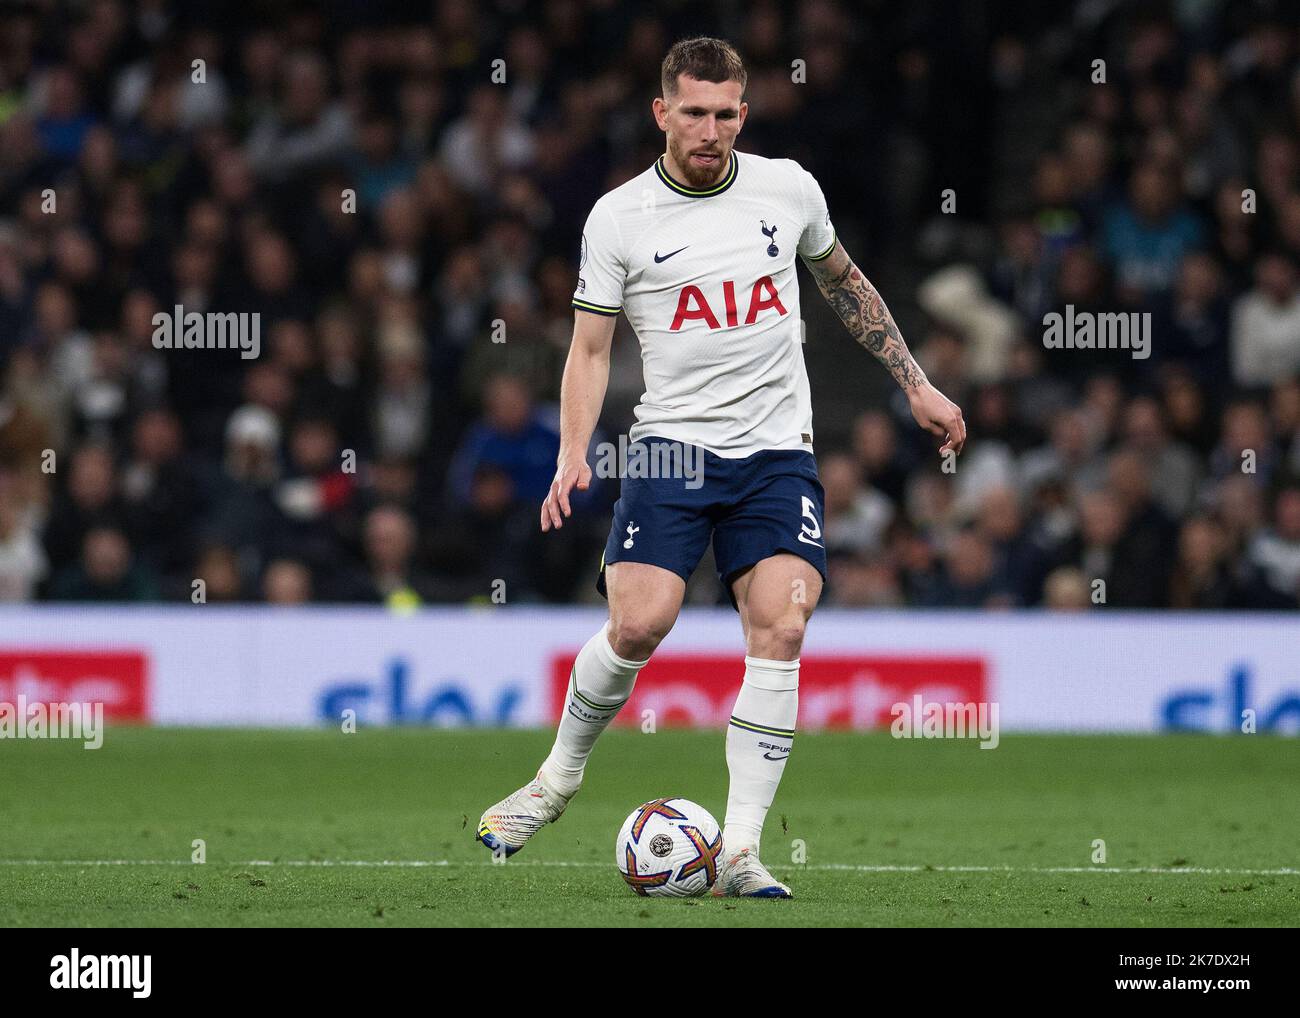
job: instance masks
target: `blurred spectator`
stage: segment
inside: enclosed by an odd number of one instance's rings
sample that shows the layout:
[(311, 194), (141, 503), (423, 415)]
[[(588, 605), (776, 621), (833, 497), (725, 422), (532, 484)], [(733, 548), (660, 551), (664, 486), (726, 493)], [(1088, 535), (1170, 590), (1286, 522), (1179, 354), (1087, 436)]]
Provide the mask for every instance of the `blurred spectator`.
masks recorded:
[(1177, 370), (1166, 373), (1162, 390), (1164, 415), (1172, 439), (1186, 443), (1198, 456), (1198, 461), (1203, 462), (1204, 458), (1213, 448), (1217, 435), (1215, 424), (1207, 407), (1203, 388), (1185, 371)]
[(1056, 479), (1067, 483), (1077, 495), (1095, 490), (1102, 484), (1104, 466), (1095, 451), (1099, 443), (1090, 433), (1087, 415), (1080, 409), (1071, 409), (1063, 412), (1053, 419), (1050, 444), (1029, 451), (1021, 458), (1019, 474), (1022, 490), (1032, 491), (1047, 479)]
[(896, 426), (887, 414), (879, 411), (866, 411), (855, 419), (852, 430), (853, 452), (863, 469), (865, 482), (883, 493), (897, 504), (902, 500), (907, 480), (907, 465), (899, 449)]
[(1280, 442), (1284, 463), (1284, 469), (1289, 476), (1300, 477), (1300, 374), (1292, 378), (1282, 380), (1275, 385), (1270, 396), (1270, 413), (1273, 430)]
[(1125, 304), (1141, 306), (1147, 299), (1167, 293), (1173, 286), (1182, 258), (1201, 243), (1203, 232), (1198, 217), (1181, 205), (1177, 182), (1167, 170), (1153, 162), (1138, 164), (1132, 173), (1127, 201), (1116, 204), (1107, 214), (1104, 223), (1105, 253), (1114, 265), (1117, 293)]
[(347, 600), (373, 601), (400, 607), (417, 604), (433, 596), (434, 586), (431, 579), (416, 566), (415, 555), (417, 548), (415, 522), (405, 510), (391, 506), (380, 506), (370, 512), (364, 521), (363, 542), (364, 568), (346, 581), (348, 585), (338, 592)]
[(279, 537), (271, 546), (277, 551), (297, 557), (318, 568), (327, 568), (337, 556), (342, 533), (347, 527), (346, 517), (351, 508), (356, 486), (355, 471), (345, 470), (335, 430), (331, 422), (317, 418), (300, 420), (293, 425), (289, 435), (287, 468), (283, 477), (272, 489), (271, 497), (279, 513)]
[(351, 177), (357, 183), (356, 192), (360, 205), (368, 209), (380, 206), (394, 189), (408, 185), (413, 181), (418, 167), (416, 160), (400, 150), (398, 122), (391, 113), (381, 108), (372, 108), (362, 117), (357, 136), (357, 156), (352, 160)]
[(1222, 609), (1234, 606), (1235, 594), (1232, 580), (1227, 567), (1228, 546), (1222, 529), (1212, 520), (1205, 517), (1194, 517), (1184, 524), (1179, 536), (1178, 557), (1171, 577), (1169, 603), (1171, 607), (1186, 609), (1195, 608)]
[(964, 355), (965, 375), (976, 383), (998, 381), (1007, 376), (1010, 349), (1017, 337), (1019, 329), (1015, 314), (988, 294), (978, 273), (970, 266), (951, 266), (936, 273), (920, 285), (917, 296), (918, 302), (932, 317), (961, 331), (967, 340)]
[(153, 576), (143, 567), (134, 561), (126, 536), (119, 530), (108, 527), (94, 527), (86, 532), (79, 561), (64, 568), (52, 581), (50, 596), (53, 600), (78, 601), (149, 601), (158, 599), (158, 590)]
[(1081, 570), (1071, 567), (1062, 567), (1053, 571), (1046, 579), (1044, 605), (1048, 608), (1060, 611), (1079, 611), (1088, 609), (1091, 605), (1090, 586), (1087, 578)]
[(311, 601), (313, 590), (311, 572), (303, 562), (286, 559), (278, 559), (268, 564), (263, 576), (262, 585), (263, 598), (269, 603), (283, 605), (299, 605)]
[(213, 482), (213, 508), (202, 524), (204, 537), (242, 550), (249, 549), (255, 557), (278, 538), (280, 515), (272, 499), (272, 487), (280, 475), (278, 452), (281, 430), (276, 417), (264, 408), (248, 405), (233, 413), (226, 428), (226, 451), (222, 469)]
[[(522, 379), (512, 376), (498, 376), (489, 380), (485, 389), (483, 418), (468, 429), (450, 469), (448, 480), (450, 496), (462, 505), (470, 502), (470, 489), (475, 471), (481, 464), (490, 464), (504, 470), (511, 482), (515, 496), (540, 502), (546, 497), (555, 474), (560, 440), (558, 432), (535, 408), (527, 385)], [(591, 496), (575, 489), (573, 497), (581, 501), (584, 495)]]
[(1280, 491), (1274, 502), (1272, 527), (1258, 534), (1251, 543), (1248, 551), (1250, 562), (1260, 570), (1268, 587), (1291, 607), (1300, 607), (1300, 486), (1293, 486)]
[(825, 493), (825, 504), (823, 530), (825, 546), (829, 555), (841, 552), (866, 555), (880, 549), (886, 529), (893, 518), (894, 510), (891, 501), (879, 491), (863, 485), (860, 466), (850, 455), (838, 453), (823, 458), (819, 466), (819, 474)]
[(172, 413), (153, 409), (136, 418), (132, 434), (132, 455), (121, 471), (125, 517), (134, 546), (148, 550), (151, 567), (165, 575), (174, 574), (189, 558), (202, 508), (200, 481), (191, 463), (183, 456), (181, 423)]
[(372, 426), (377, 451), (381, 456), (405, 458), (418, 456), (422, 452), (426, 439), (433, 392), (424, 372), (424, 352), (422, 343), (412, 321), (397, 321), (382, 327), (379, 340), (380, 365), (378, 387), (375, 393)]
[(1014, 487), (1017, 481), (1018, 463), (1016, 453), (1022, 450), (1035, 436), (1027, 429), (1015, 424), (1008, 389), (1000, 385), (987, 385), (976, 390), (968, 403), (967, 417), (970, 427), (979, 437), (964, 450), (960, 467), (956, 473), (958, 507), (963, 514), (970, 516), (976, 512), (986, 494), (995, 489)]
[[(203, 603), (235, 602), (243, 599), (243, 587), (238, 559), (234, 550), (226, 545), (213, 544), (204, 548), (194, 566), (194, 579), (203, 581)], [(181, 596), (194, 602), (195, 594), (192, 582)]]
[(1237, 400), (1224, 409), (1219, 434), (1219, 442), (1209, 456), (1209, 465), (1212, 476), (1220, 478), (1239, 473), (1252, 477), (1262, 486), (1269, 484), (1279, 466), (1279, 458), (1266, 410), (1255, 400)]
[(1011, 604), (1022, 606), (1036, 603), (1052, 552), (1026, 527), (1018, 493), (1012, 486), (991, 487), (984, 495), (979, 505), (975, 531), (985, 540), (993, 555), (993, 582), (997, 590), (1006, 596)]
[(1004, 607), (1009, 603), (1006, 591), (997, 585), (993, 552), (988, 542), (972, 529), (957, 534), (950, 543), (944, 557), (942, 574), (933, 605), (945, 607), (981, 608)]
[(826, 604), (839, 607), (897, 607), (905, 603), (895, 571), (881, 557), (863, 557), (852, 554), (832, 555), (828, 561), (828, 587), (822, 598)]
[(1140, 455), (1146, 462), (1151, 474), (1151, 488), (1162, 510), (1171, 518), (1180, 518), (1190, 510), (1199, 485), (1200, 471), (1195, 455), (1187, 448), (1169, 439), (1166, 433), (1160, 405), (1153, 397), (1142, 396), (1131, 400), (1124, 411), (1123, 436), (1127, 447)]
[(1101, 581), (1101, 604), (1111, 604), (1110, 591), (1117, 572), (1123, 574), (1124, 564), (1118, 560), (1116, 550), (1123, 533), (1125, 522), (1123, 506), (1116, 496), (1106, 491), (1098, 491), (1083, 496), (1080, 507), (1080, 523), (1076, 549), (1070, 557), (1078, 566), (1088, 588)]
[(1200, 380), (1213, 384), (1224, 376), (1228, 366), (1228, 323), (1229, 313), (1220, 266), (1212, 256), (1203, 252), (1193, 252), (1183, 260), (1174, 289), (1168, 300), (1154, 312), (1153, 339), (1152, 360), (1158, 365), (1173, 363), (1189, 367)]
[(1053, 302), (1051, 288), (1052, 267), (1043, 256), (1043, 242), (1033, 221), (1028, 216), (1016, 215), (1005, 220), (1000, 226), (999, 251), (991, 271), (993, 295), (1009, 302), (1024, 322), (1038, 323)]
[(279, 103), (266, 109), (253, 126), (247, 144), (249, 163), (258, 175), (271, 180), (285, 180), (303, 171), (318, 167), (344, 154), (352, 138), (351, 118), (343, 105), (330, 99), (329, 73), (320, 55), (307, 51), (300, 51), (290, 55), (283, 64), (283, 90)]
[(1260, 259), (1256, 267), (1256, 287), (1238, 299), (1233, 308), (1231, 340), (1233, 378), (1241, 386), (1267, 386), (1300, 372), (1300, 286), (1294, 261), (1280, 254), (1269, 254)]
[(39, 528), (35, 516), (21, 504), (13, 480), (0, 473), (0, 602), (21, 602), (33, 599), (37, 587), (48, 575), (48, 563), (39, 538)]
[(1153, 499), (1151, 463), (1137, 450), (1122, 450), (1112, 455), (1108, 469), (1108, 488), (1118, 501), (1124, 520), (1122, 533), (1114, 546), (1115, 559), (1111, 564), (1107, 603), (1119, 607), (1157, 607), (1163, 605), (1167, 595), (1166, 584), (1172, 559), (1175, 538), (1173, 522)]
[[(428, 540), (430, 558), (439, 575), (447, 578), (446, 589), (454, 600), (491, 597), (495, 585), (505, 584), (502, 593), (509, 602), (534, 600), (542, 590), (571, 589), (577, 578), (574, 551), (586, 541), (587, 545), (598, 536), (575, 515), (575, 523), (552, 533), (561, 540), (542, 543), (538, 531), (538, 514), (519, 500), (513, 481), (505, 469), (485, 461), (474, 468), (467, 502), (451, 504)], [(587, 582), (591, 584), (594, 571), (586, 573)]]
[(66, 489), (56, 495), (44, 532), (44, 544), (51, 568), (56, 573), (70, 565), (82, 555), (84, 539), (89, 531), (96, 526), (119, 527), (126, 515), (118, 495), (112, 452), (105, 445), (86, 445), (77, 450), (68, 466), (68, 479)]
[(449, 125), (440, 147), (442, 159), (457, 182), (469, 191), (481, 195), (488, 193), (498, 181), (504, 171), (522, 167), (531, 159), (534, 149), (532, 137), (526, 128), (514, 119), (501, 89), (492, 85), (481, 85), (470, 94), (465, 115)]
[(42, 82), (43, 101), (40, 105), (41, 112), (36, 124), (40, 140), (44, 149), (51, 157), (65, 163), (72, 162), (81, 149), (83, 138), (96, 119), (86, 108), (82, 85), (72, 68), (59, 65), (50, 68)]

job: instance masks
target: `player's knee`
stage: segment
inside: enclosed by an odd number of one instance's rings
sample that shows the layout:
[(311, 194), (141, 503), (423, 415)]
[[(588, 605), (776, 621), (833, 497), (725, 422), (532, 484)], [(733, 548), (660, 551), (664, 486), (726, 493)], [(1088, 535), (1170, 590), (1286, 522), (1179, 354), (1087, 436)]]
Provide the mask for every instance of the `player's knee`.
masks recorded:
[(784, 621), (776, 627), (775, 639), (782, 648), (787, 651), (787, 656), (792, 657), (798, 654), (802, 646), (805, 633), (805, 621), (800, 617), (796, 616)]
[(629, 660), (638, 661), (648, 658), (667, 634), (671, 626), (671, 621), (665, 621), (642, 615), (620, 615), (611, 615), (609, 627), (610, 642), (616, 654)]
[(754, 629), (752, 642), (758, 652), (755, 656), (766, 657), (781, 660), (792, 660), (800, 654), (806, 626), (805, 620), (799, 615), (793, 615)]

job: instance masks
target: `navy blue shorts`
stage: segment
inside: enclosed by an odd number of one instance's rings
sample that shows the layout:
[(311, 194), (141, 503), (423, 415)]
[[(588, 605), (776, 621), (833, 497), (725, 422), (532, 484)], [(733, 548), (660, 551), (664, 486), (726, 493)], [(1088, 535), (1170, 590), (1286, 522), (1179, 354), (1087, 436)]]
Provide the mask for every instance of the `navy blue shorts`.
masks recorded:
[[(719, 579), (735, 608), (731, 582), (748, 568), (782, 550), (798, 555), (816, 568), (825, 582), (827, 561), (822, 530), (824, 494), (812, 452), (801, 450), (764, 450), (743, 458), (724, 458), (703, 449), (652, 436), (629, 444), (628, 468), (623, 479), (596, 585), (599, 592), (606, 597), (604, 566), (627, 560), (668, 568), (688, 582), (711, 540)], [(696, 481), (680, 476), (633, 476), (631, 449), (645, 444), (648, 462), (668, 463), (667, 450), (652, 447), (676, 445), (683, 454), (675, 461), (702, 467)]]

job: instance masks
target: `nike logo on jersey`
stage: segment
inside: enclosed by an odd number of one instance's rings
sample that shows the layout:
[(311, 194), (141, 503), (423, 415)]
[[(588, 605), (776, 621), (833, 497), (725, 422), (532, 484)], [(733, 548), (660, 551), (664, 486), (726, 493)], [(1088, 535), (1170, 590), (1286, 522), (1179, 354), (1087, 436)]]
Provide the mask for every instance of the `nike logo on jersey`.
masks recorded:
[(688, 245), (662, 256), (656, 251), (654, 257), (654, 261), (657, 263), (661, 263), (672, 257), (676, 254), (686, 249), (691, 245)]

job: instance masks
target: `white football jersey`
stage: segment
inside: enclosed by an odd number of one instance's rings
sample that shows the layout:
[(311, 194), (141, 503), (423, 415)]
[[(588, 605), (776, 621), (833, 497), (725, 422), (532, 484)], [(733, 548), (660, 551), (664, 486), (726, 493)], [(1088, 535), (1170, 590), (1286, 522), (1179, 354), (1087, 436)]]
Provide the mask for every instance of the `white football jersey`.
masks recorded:
[(710, 189), (693, 189), (668, 176), (663, 156), (651, 168), (597, 200), (584, 227), (574, 307), (588, 313), (626, 315), (641, 344), (645, 388), (629, 439), (656, 435), (700, 446), (722, 457), (741, 458), (766, 449), (812, 449), (811, 399), (803, 355), (796, 254), (815, 261), (830, 255), (836, 241), (823, 193), (814, 178), (795, 161), (733, 152), (727, 175)]

